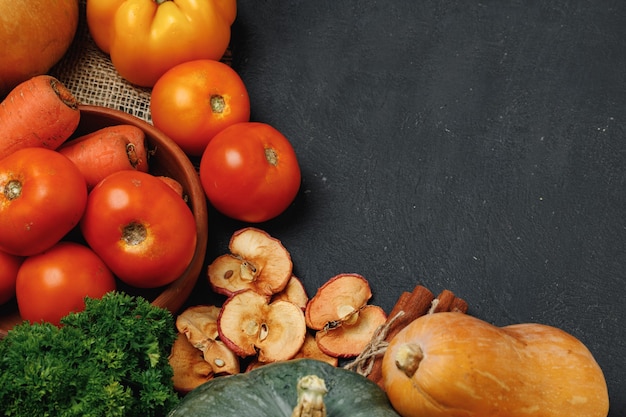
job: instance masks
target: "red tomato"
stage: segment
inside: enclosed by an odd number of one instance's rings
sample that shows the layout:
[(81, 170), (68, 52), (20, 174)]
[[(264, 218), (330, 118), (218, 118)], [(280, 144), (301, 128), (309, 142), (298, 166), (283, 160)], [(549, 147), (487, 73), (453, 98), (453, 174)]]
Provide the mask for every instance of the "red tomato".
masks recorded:
[(26, 148), (15, 152), (0, 161), (0, 250), (19, 256), (27, 256), (39, 253), (51, 247), (78, 224), (85, 208), (87, 197), (87, 189), (85, 181), (77, 167), (66, 157), (55, 151), (43, 148)]
[(62, 241), (42, 253), (26, 258), (18, 272), (16, 286), (16, 298), (20, 314), (23, 319), (32, 322), (46, 321), (58, 325), (62, 317), (72, 312), (82, 311), (85, 305), (84, 297), (99, 298), (105, 294), (116, 289), (116, 284), (114, 276), (104, 263), (90, 248), (77, 243)]
[(12, 299), (15, 295), (15, 291), (17, 275), (20, 265), (22, 264), (23, 258), (0, 251), (0, 305), (5, 303)]
[(177, 65), (161, 76), (152, 89), (150, 106), (153, 125), (172, 139), (190, 156), (200, 156), (208, 143), (215, 134), (231, 124), (250, 121), (250, 103), (247, 89), (236, 71), (222, 62), (211, 60), (196, 60)]
[(162, 180), (147, 173), (135, 171), (121, 171), (110, 175), (93, 188), (89, 196), (86, 209), (80, 226), (84, 237), (89, 245), (104, 261), (118, 278), (131, 286), (143, 288), (152, 288), (169, 284), (181, 275), (190, 263), (195, 251), (197, 237), (195, 219), (191, 210), (177, 192)]
[(266, 221), (279, 215), (292, 203), (299, 189), (301, 181), (301, 174), (295, 151), (286, 137), (270, 125), (256, 122), (245, 122), (233, 125), (220, 132), (211, 140), (202, 156), (200, 164), (200, 179), (205, 192), (211, 204), (220, 212), (234, 219), (254, 223)]

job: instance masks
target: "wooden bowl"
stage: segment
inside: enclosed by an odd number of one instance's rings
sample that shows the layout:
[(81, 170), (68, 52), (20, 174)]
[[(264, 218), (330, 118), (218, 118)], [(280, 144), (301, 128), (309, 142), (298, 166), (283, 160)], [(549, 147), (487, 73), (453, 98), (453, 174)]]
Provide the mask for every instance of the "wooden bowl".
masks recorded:
[[(148, 146), (154, 152), (150, 160), (150, 173), (169, 176), (180, 182), (188, 199), (188, 203), (195, 217), (197, 230), (197, 245), (192, 261), (186, 270), (177, 280), (166, 286), (154, 289), (146, 290), (127, 288), (122, 283), (118, 283), (118, 288), (132, 294), (144, 296), (150, 300), (153, 304), (167, 309), (174, 313), (178, 311), (186, 301), (194, 287), (203, 267), (206, 252), (208, 236), (208, 219), (206, 198), (198, 177), (198, 173), (189, 159), (177, 144), (150, 124), (136, 117), (124, 112), (103, 107), (86, 105), (80, 107), (81, 117), (75, 136), (90, 132), (106, 126), (124, 124), (131, 124), (139, 127), (145, 132)], [(21, 321), (15, 300), (0, 306), (0, 333)]]

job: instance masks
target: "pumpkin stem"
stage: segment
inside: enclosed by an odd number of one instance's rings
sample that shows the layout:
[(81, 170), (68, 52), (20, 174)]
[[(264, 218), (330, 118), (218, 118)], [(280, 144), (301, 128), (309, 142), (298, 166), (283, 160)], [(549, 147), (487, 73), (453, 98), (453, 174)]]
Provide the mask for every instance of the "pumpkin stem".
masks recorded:
[(399, 346), (395, 356), (395, 363), (397, 368), (403, 372), (410, 378), (415, 374), (424, 356), (422, 349), (417, 343), (407, 343)]
[(327, 390), (324, 380), (315, 375), (308, 375), (299, 379), (297, 386), (298, 398), (298, 403), (292, 413), (291, 417), (326, 417), (326, 409), (323, 398), (328, 391)]

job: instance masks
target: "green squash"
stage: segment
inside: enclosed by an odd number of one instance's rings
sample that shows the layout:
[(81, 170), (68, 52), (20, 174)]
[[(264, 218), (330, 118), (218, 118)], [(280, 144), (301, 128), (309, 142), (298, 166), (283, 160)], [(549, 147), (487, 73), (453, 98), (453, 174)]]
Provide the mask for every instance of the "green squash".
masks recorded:
[[(221, 376), (202, 384), (184, 397), (178, 405), (169, 413), (167, 417), (291, 417), (300, 397), (297, 383), (307, 376), (314, 375), (323, 380), (326, 390), (323, 399), (326, 417), (399, 417), (390, 404), (384, 391), (376, 384), (355, 372), (332, 366), (320, 361), (309, 359), (295, 359), (266, 365), (246, 373), (229, 376)], [(294, 414), (302, 417), (324, 415), (316, 412), (309, 414)]]

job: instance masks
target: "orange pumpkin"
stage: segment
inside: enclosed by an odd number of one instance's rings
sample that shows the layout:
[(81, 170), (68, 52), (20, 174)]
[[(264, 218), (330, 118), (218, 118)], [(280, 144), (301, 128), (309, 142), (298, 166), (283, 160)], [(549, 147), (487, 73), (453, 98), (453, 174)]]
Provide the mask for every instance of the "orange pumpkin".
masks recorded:
[(71, 44), (77, 28), (79, 16), (78, 0), (0, 0), (0, 71), (0, 97), (4, 97), (11, 90), (20, 83), (34, 76), (47, 73), (53, 65), (61, 59)]
[(602, 371), (590, 352), (578, 339), (558, 328), (532, 323), (498, 327), (471, 316), (453, 312), (424, 315), (410, 323), (391, 340), (383, 358), (382, 369), (384, 387), (394, 408), (404, 417), (557, 417), (568, 416), (607, 417), (609, 406), (607, 385)]

